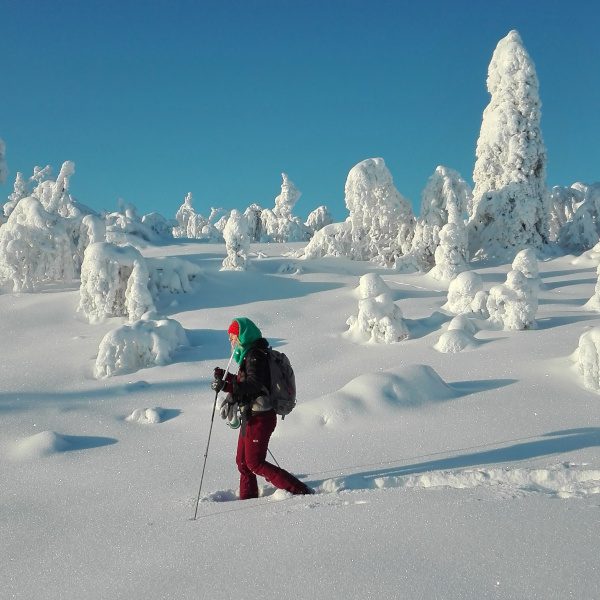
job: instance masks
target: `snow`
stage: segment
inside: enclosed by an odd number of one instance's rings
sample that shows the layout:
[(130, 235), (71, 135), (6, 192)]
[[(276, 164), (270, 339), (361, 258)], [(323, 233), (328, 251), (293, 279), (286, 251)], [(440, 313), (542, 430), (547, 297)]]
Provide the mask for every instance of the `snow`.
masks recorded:
[[(595, 293), (597, 260), (585, 255), (539, 260), (539, 303), (535, 330), (492, 330), (472, 312), (456, 320), (443, 306), (447, 299), (445, 286), (424, 273), (401, 274), (364, 262), (328, 257), (302, 262), (302, 271), (279, 270), (303, 244), (255, 244), (251, 249), (262, 257), (247, 271), (219, 271), (226, 254), (225, 245), (186, 241), (142, 249), (146, 262), (180, 260), (202, 271), (202, 284), (176, 296), (160, 294), (156, 309), (183, 326), (187, 340), (163, 365), (101, 379), (92, 376), (100, 341), (124, 322), (116, 316), (94, 324), (76, 316), (80, 290), (68, 285), (45, 284), (40, 294), (0, 293), (0, 361), (3, 366), (0, 399), (0, 533), (0, 578), (6, 598), (69, 598), (225, 599), (308, 598), (598, 598), (600, 590), (597, 560), (600, 495), (600, 430), (597, 419), (600, 395), (586, 387), (575, 356), (581, 335), (596, 328), (599, 317), (582, 306)], [(293, 363), (299, 394), (298, 408), (279, 422), (270, 447), (278, 462), (319, 491), (312, 497), (289, 497), (261, 481), (261, 498), (237, 502), (236, 433), (215, 417), (197, 520), (192, 521), (214, 401), (210, 384), (214, 366), (226, 366), (230, 351), (225, 329), (233, 316), (248, 315)], [(392, 344), (374, 344), (345, 338), (347, 316), (356, 311), (360, 277), (377, 273), (401, 310), (411, 338)], [(504, 282), (512, 265), (478, 263), (476, 270), (485, 290)], [(476, 344), (454, 354), (435, 349), (442, 334), (457, 331), (467, 333)], [(375, 293), (383, 289), (379, 283), (365, 287)], [(277, 565), (264, 578), (264, 564)]]

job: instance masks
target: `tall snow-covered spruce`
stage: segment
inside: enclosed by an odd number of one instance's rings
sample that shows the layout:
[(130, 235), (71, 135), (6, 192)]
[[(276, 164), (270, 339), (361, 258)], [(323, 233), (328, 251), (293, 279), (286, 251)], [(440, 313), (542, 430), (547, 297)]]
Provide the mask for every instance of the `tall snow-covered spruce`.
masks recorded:
[(538, 80), (533, 61), (527, 52), (517, 31), (513, 30), (498, 43), (489, 66), (487, 84), (491, 99), (484, 112), (476, 153), (476, 160), (473, 177), (475, 183), (473, 212), (470, 219), (469, 236), (471, 254), (511, 259), (517, 251), (525, 247), (541, 248), (549, 239), (549, 200), (545, 182), (546, 172), (546, 152), (540, 127), (541, 109)]

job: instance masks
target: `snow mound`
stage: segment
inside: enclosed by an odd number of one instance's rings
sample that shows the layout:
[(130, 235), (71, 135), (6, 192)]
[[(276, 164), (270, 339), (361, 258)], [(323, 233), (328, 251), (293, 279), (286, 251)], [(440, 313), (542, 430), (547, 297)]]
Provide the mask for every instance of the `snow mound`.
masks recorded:
[(136, 409), (124, 420), (131, 422), (142, 424), (155, 424), (163, 422), (163, 411), (159, 408), (143, 408), (141, 409)]
[(16, 459), (36, 459), (67, 451), (72, 449), (72, 445), (67, 438), (53, 431), (45, 431), (20, 439), (14, 446), (12, 452), (12, 457)]
[(298, 414), (298, 420), (313, 428), (317, 424), (330, 427), (358, 422), (366, 417), (385, 420), (391, 411), (417, 408), (424, 405), (451, 399), (460, 395), (444, 382), (434, 369), (426, 365), (412, 365), (395, 372), (385, 372), (365, 374), (352, 380), (338, 391), (320, 398), (300, 404), (294, 414)]
[(440, 337), (434, 349), (442, 353), (457, 353), (467, 348), (477, 347), (478, 343), (474, 336), (478, 329), (477, 325), (463, 314), (458, 314), (449, 324), (447, 330)]
[(177, 347), (188, 345), (187, 337), (183, 328), (177, 321), (171, 319), (151, 320), (152, 313), (147, 313), (142, 319), (130, 325), (123, 325), (107, 333), (101, 342), (95, 366), (94, 373), (96, 378), (108, 377), (125, 373), (130, 373), (142, 368), (169, 363)]

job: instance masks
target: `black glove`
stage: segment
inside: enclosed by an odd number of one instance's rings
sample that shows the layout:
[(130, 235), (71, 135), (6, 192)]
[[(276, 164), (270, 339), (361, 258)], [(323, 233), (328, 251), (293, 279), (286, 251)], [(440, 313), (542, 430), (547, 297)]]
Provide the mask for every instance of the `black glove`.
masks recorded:
[(217, 393), (224, 389), (227, 392), (232, 392), (232, 387), (233, 375), (218, 367), (215, 367), (213, 373), (214, 379), (211, 384), (211, 388)]

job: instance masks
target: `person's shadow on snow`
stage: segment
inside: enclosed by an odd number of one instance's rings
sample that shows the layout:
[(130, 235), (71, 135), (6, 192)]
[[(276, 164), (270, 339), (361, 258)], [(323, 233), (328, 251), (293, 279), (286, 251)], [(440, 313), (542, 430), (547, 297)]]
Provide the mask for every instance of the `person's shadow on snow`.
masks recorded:
[[(486, 450), (412, 464), (352, 474), (344, 478), (344, 489), (363, 489), (372, 487), (372, 480), (382, 477), (411, 475), (433, 471), (457, 469), (494, 464), (520, 461), (558, 454), (571, 452), (591, 447), (600, 446), (600, 428), (594, 427), (589, 427), (551, 432), (543, 435), (541, 439), (520, 442), (501, 448)], [(313, 486), (321, 482), (308, 482)]]

